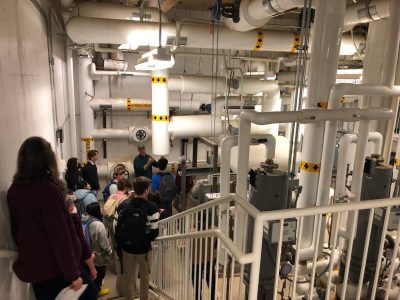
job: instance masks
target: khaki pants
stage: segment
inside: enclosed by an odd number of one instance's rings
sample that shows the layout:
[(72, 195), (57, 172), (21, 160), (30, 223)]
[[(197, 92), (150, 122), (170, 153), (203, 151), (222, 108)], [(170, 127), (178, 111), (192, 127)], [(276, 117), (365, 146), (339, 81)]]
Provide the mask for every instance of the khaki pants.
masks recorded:
[(145, 254), (131, 254), (123, 251), (122, 257), (123, 267), (122, 277), (123, 281), (124, 296), (125, 300), (134, 300), (134, 292), (138, 291), (136, 288), (137, 270), (139, 267), (140, 283), (140, 300), (148, 300), (149, 290), (149, 278), (151, 266), (152, 255), (151, 250)]

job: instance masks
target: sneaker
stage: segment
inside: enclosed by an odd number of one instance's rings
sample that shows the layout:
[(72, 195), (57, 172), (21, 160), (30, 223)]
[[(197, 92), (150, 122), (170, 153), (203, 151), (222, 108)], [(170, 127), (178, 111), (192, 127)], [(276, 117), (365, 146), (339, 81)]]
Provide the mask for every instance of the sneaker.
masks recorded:
[(104, 288), (102, 286), (98, 294), (99, 296), (103, 296), (108, 294), (109, 293), (109, 289), (108, 288)]

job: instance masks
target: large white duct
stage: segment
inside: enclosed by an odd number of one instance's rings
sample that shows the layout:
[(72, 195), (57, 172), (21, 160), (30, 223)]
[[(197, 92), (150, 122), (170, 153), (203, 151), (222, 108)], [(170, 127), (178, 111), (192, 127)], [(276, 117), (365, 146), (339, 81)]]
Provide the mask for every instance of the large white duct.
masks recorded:
[[(70, 20), (66, 26), (66, 30), (70, 39), (79, 44), (91, 43), (96, 44), (129, 44), (137, 46), (142, 46), (159, 47), (159, 27), (157, 23), (107, 19), (80, 17), (75, 17)], [(298, 44), (298, 35), (288, 31), (260, 30), (260, 29), (243, 32), (234, 31), (222, 25), (219, 29), (219, 49), (226, 49), (266, 51), (289, 52), (295, 52)], [(182, 24), (180, 30), (180, 37), (186, 41), (185, 47), (210, 49), (212, 48), (211, 37), (207, 24)], [(167, 40), (176, 39), (177, 29), (176, 24), (167, 23), (162, 26), (162, 31), (161, 46), (167, 46)], [(344, 39), (343, 42), (347, 45), (342, 49), (350, 49), (354, 41)]]
[(170, 143), (168, 130), (169, 124), (169, 103), (168, 105), (169, 96), (167, 83), (168, 83), (168, 70), (157, 70), (152, 72), (151, 82), (152, 90), (152, 153), (156, 155), (165, 155), (169, 154), (170, 150)]
[(246, 31), (261, 27), (265, 24), (272, 18), (276, 15), (288, 10), (299, 7), (301, 7), (305, 4), (303, 0), (243, 0), (240, 4), (240, 20), (238, 23), (234, 23), (232, 19), (226, 19), (224, 23), (229, 28), (233, 30), (242, 31)]
[(389, 17), (390, 10), (389, 8), (390, 4), (390, 0), (371, 0), (373, 1), (368, 1), (368, 5), (366, 7), (366, 3), (362, 2), (347, 7), (344, 22), (344, 30), (349, 30), (356, 25), (361, 23), (365, 23)]
[[(73, 41), (79, 44), (91, 43), (98, 44), (104, 43), (111, 44), (134, 44), (140, 46), (144, 46), (159, 47), (159, 27), (157, 23), (129, 21), (123, 20), (116, 20), (95, 18), (75, 17), (70, 20), (66, 27), (68, 35)], [(256, 46), (261, 44), (258, 40), (262, 40), (262, 45), (256, 50), (267, 51), (275, 51), (290, 52), (295, 44), (297, 36), (291, 32), (287, 31), (259, 30), (260, 31), (239, 32), (233, 31), (223, 26), (219, 27), (219, 49), (255, 50)], [(185, 47), (193, 48), (212, 48), (211, 37), (207, 24), (181, 24), (180, 37), (187, 39)], [(167, 39), (176, 37), (177, 29), (176, 25), (168, 23), (162, 25), (162, 36), (161, 43), (164, 47), (167, 43)]]
[[(214, 78), (211, 76), (182, 76), (178, 77), (174, 77), (169, 79), (168, 84), (168, 89), (171, 91), (177, 91), (181, 93), (198, 93), (209, 94), (211, 90), (213, 80), (217, 80), (215, 84), (217, 94), (222, 94), (226, 92), (226, 81), (225, 77), (220, 77)], [(236, 89), (232, 89), (232, 93), (243, 94), (255, 94), (261, 92), (269, 92), (278, 88), (278, 83), (275, 81), (260, 80), (259, 78), (244, 78), (243, 81), (242, 86), (240, 86)]]
[(203, 136), (207, 137), (218, 136), (222, 133), (223, 128), (221, 118), (220, 116), (204, 115), (199, 115), (195, 116), (176, 116), (172, 117), (169, 126), (169, 131), (171, 138), (178, 138), (199, 137)]
[[(74, 17), (79, 16), (84, 17), (97, 18), (127, 20), (140, 21), (141, 11), (139, 7), (128, 5), (118, 5), (110, 3), (92, 2), (87, 1), (85, 2), (79, 3), (73, 8), (71, 16)], [(158, 9), (154, 8), (144, 8), (142, 18), (143, 16), (143, 21), (152, 22), (159, 22), (159, 13)], [(168, 22), (167, 18), (162, 14), (162, 22)]]

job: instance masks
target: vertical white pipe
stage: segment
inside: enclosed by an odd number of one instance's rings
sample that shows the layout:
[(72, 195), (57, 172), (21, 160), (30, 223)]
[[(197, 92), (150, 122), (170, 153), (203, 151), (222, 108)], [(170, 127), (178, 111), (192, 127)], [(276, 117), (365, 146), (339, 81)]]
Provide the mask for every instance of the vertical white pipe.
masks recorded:
[(70, 127), (70, 139), (71, 155), (76, 157), (78, 153), (77, 152), (77, 146), (76, 123), (75, 100), (75, 92), (73, 68), (73, 64), (74, 64), (73, 60), (72, 49), (67, 48), (67, 71), (68, 79), (67, 77), (68, 83), (68, 95), (69, 99), (68, 103), (69, 105)]
[(168, 129), (169, 121), (168, 84), (168, 70), (158, 70), (152, 72), (152, 79), (151, 77), (152, 85), (152, 149), (152, 153), (156, 155), (165, 155), (169, 154), (170, 150), (170, 146)]
[[(305, 107), (310, 108), (317, 107), (317, 102), (324, 102), (328, 100), (330, 86), (335, 83), (341, 39), (341, 35), (344, 17), (345, 13), (346, 1), (340, 0), (338, 1), (318, 1), (316, 5), (316, 17), (314, 27), (314, 33), (312, 37), (312, 46), (311, 51), (313, 55), (310, 62), (310, 76), (309, 80), (310, 84), (308, 90), (309, 95)], [(302, 161), (310, 163), (319, 164), (321, 161), (323, 137), (324, 133), (324, 123), (305, 125), (302, 155)], [(300, 184), (303, 188), (298, 201), (298, 207), (311, 207), (316, 205), (317, 192), (319, 176), (319, 172), (309, 172), (301, 169), (300, 174)], [(301, 243), (301, 248), (310, 247), (313, 243), (313, 238), (314, 218), (304, 218), (303, 229), (304, 234)]]
[[(390, 15), (388, 25), (387, 39), (385, 51), (384, 56), (385, 57), (383, 65), (382, 74), (382, 84), (391, 87), (394, 85), (398, 56), (399, 52), (400, 34), (400, 1), (396, 0), (391, 0), (390, 5)], [(390, 158), (391, 147), (392, 147), (393, 134), (396, 117), (389, 120), (387, 125), (385, 138), (384, 143), (383, 157), (387, 163)], [(398, 97), (393, 98), (388, 98), (392, 100), (390, 105), (397, 117), (398, 103)]]
[(238, 145), (238, 136), (225, 136), (221, 141), (220, 148), (221, 146), (221, 157), (220, 180), (220, 189), (221, 197), (230, 193), (230, 171), (231, 151), (232, 147)]
[(80, 112), (81, 136), (81, 159), (86, 161), (87, 157), (87, 151), (93, 148), (93, 141), (92, 134), (94, 127), (94, 121), (93, 112), (89, 105), (89, 101), (90, 102), (94, 96), (94, 90), (93, 83), (90, 77), (89, 70), (90, 66), (92, 62), (91, 58), (84, 57), (80, 57), (78, 61), (79, 69), (79, 90)]
[[(384, 55), (382, 55), (386, 41), (387, 23), (387, 19), (382, 19), (384, 20), (374, 21), (369, 24), (365, 54), (363, 66), (362, 83), (365, 84), (381, 84), (382, 72), (383, 63)], [(362, 98), (361, 107), (370, 106), (378, 107), (381, 106), (381, 97), (377, 96), (363, 96)], [(371, 126), (371, 130), (377, 131), (377, 121), (373, 121)]]

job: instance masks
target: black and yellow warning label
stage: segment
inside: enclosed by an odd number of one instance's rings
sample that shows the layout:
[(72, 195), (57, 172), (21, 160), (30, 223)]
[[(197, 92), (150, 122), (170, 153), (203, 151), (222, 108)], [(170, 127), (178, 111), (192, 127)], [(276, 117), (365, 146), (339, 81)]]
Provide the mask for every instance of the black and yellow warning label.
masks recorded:
[(151, 108), (151, 104), (141, 103), (135, 103), (134, 99), (130, 98), (127, 98), (126, 101), (126, 109), (129, 110), (136, 108)]
[(162, 121), (160, 122), (167, 121), (168, 123), (169, 119), (169, 115), (152, 115), (152, 121)]
[(295, 33), (293, 37), (293, 45), (290, 52), (292, 53), (296, 53), (298, 50), (298, 48), (300, 44), (300, 38), (299, 34)]
[(320, 163), (316, 163), (310, 162), (301, 161), (300, 165), (300, 169), (304, 171), (311, 172), (320, 172), (321, 165)]
[(86, 152), (89, 152), (91, 149), (90, 145), (92, 141), (93, 143), (94, 139), (95, 138), (89, 137), (84, 137), (80, 139), (82, 140), (80, 141), (85, 142), (85, 148)]
[(395, 159), (394, 162), (394, 166), (398, 167), (399, 165), (400, 167), (400, 159)]
[(328, 102), (326, 101), (320, 101), (322, 102), (318, 102), (317, 105), (319, 108), (327, 109), (328, 107)]
[(151, 82), (154, 84), (167, 84), (168, 82), (168, 77), (161, 77), (153, 76), (155, 77), (151, 77)]
[(264, 43), (264, 34), (262, 30), (258, 29), (257, 32), (257, 37), (256, 44), (253, 50), (256, 51), (262, 50), (261, 49)]

